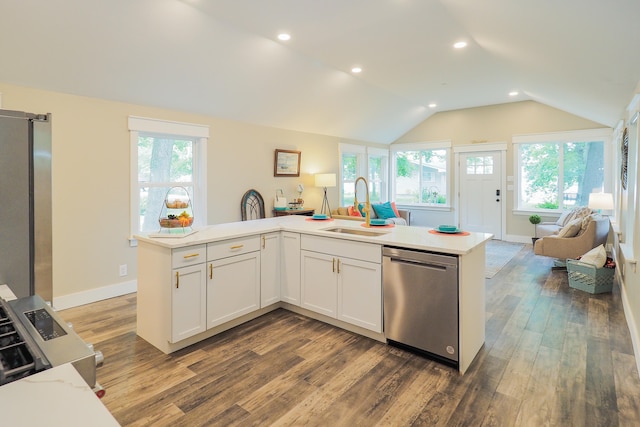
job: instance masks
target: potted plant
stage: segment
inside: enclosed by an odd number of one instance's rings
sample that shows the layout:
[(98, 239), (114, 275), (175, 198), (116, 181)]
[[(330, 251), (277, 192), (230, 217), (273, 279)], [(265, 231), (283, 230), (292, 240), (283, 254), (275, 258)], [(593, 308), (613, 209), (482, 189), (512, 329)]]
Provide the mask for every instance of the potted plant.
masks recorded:
[(537, 214), (532, 214), (529, 218), (530, 223), (534, 225), (534, 237), (532, 237), (532, 243), (534, 246), (537, 239), (536, 235), (537, 237), (537, 226), (541, 221), (541, 217)]

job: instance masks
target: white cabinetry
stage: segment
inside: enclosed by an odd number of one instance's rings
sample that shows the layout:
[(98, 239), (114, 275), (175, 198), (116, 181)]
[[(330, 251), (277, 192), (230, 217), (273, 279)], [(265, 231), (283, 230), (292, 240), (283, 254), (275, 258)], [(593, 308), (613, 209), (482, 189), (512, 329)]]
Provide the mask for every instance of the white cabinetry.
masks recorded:
[(382, 297), (381, 274), (381, 246), (377, 245), (346, 240), (303, 235), (301, 242), (301, 306), (309, 310), (353, 324), (377, 332), (382, 332)]
[(300, 273), (301, 269), (300, 246), (300, 234), (291, 232), (282, 232), (281, 239), (280, 277), (280, 282), (281, 300), (290, 304), (300, 306), (300, 283), (301, 277)]
[(280, 301), (280, 232), (275, 232), (261, 235), (260, 268), (261, 272), (260, 283), (260, 297), (261, 307), (265, 307)]
[(382, 332), (382, 302), (381, 267), (379, 263), (366, 262), (347, 258), (339, 258), (338, 287), (338, 319), (377, 332)]
[(301, 252), (301, 271), (302, 275), (301, 294), (301, 305), (302, 307), (324, 315), (337, 318), (337, 286), (336, 257), (331, 255), (303, 250)]
[(206, 330), (206, 277), (205, 264), (201, 263), (193, 266), (180, 268), (174, 270), (174, 274), (172, 290), (171, 315), (171, 323), (172, 329), (170, 341), (174, 343)]
[(260, 308), (260, 236), (252, 236), (247, 238), (234, 239), (208, 244), (207, 249), (207, 292), (206, 296), (207, 306), (207, 329), (219, 325)]
[(206, 280), (205, 271), (206, 249), (204, 244), (172, 250), (172, 272), (171, 313), (171, 342), (174, 343), (206, 330)]

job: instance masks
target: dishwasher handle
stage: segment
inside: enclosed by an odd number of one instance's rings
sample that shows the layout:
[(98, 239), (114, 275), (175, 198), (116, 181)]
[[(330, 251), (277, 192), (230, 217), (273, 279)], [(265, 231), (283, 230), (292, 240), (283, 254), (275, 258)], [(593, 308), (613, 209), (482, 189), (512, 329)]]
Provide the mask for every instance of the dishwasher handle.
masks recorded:
[(454, 268), (457, 266), (450, 264), (443, 264), (431, 263), (422, 261), (418, 261), (410, 259), (397, 258), (393, 257), (385, 257), (392, 263), (396, 263), (401, 264), (410, 265), (422, 268), (428, 268), (436, 270), (445, 271), (448, 269)]

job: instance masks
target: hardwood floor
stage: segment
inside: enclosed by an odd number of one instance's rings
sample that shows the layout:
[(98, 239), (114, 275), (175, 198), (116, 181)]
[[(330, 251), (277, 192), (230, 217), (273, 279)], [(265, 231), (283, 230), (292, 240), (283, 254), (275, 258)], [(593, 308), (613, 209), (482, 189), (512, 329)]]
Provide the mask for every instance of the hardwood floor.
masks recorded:
[(612, 293), (593, 295), (569, 288), (566, 271), (551, 271), (551, 260), (533, 255), (529, 244), (492, 279), (486, 279), (486, 342), (467, 373), (461, 376), (453, 369), (421, 357), (281, 309), (168, 356), (135, 335), (135, 294), (61, 311), (62, 318), (74, 324), (77, 332), (105, 354), (105, 365), (98, 369), (98, 381), (108, 390), (103, 402), (123, 426), (273, 425), (392, 426), (424, 425), (515, 426), (640, 426), (640, 382), (617, 285)]

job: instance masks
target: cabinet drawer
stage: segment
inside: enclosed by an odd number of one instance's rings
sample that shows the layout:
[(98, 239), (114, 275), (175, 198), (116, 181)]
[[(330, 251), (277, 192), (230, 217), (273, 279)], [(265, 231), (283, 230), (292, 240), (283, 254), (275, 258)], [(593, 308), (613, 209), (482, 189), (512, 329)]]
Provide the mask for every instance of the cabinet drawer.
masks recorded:
[(311, 235), (303, 235), (301, 241), (301, 249), (317, 252), (330, 254), (335, 256), (355, 259), (372, 262), (380, 264), (382, 260), (382, 249), (381, 245), (366, 243), (343, 239), (328, 238)]
[(172, 267), (173, 269), (197, 264), (205, 262), (206, 258), (206, 245), (202, 244), (203, 245), (196, 245), (172, 250)]
[(228, 240), (207, 244), (207, 260), (211, 261), (228, 257), (260, 250), (260, 236), (250, 236), (248, 237)]

